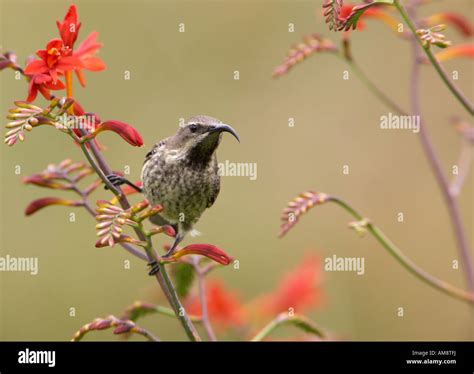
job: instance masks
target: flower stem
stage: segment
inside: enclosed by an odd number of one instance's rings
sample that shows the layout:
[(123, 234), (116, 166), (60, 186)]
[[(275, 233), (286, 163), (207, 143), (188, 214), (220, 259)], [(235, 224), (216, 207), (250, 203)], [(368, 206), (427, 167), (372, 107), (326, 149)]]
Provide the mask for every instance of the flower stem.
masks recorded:
[(451, 296), (474, 305), (474, 293), (467, 292), (435, 277), (425, 271), (417, 265), (410, 259), (391, 241), (386, 236), (377, 226), (363, 218), (363, 216), (347, 203), (339, 198), (331, 196), (327, 200), (335, 203), (343, 208), (358, 221), (365, 221), (365, 227), (367, 231), (371, 233), (382, 246), (408, 271), (427, 284)]
[(344, 60), (349, 66), (356, 75), (361, 81), (372, 93), (376, 97), (380, 100), (386, 105), (393, 110), (398, 113), (404, 113), (404, 110), (387, 95), (376, 85), (372, 82), (355, 61), (351, 59), (346, 58), (340, 54), (335, 54), (339, 57), (344, 59)]
[(306, 317), (297, 315), (290, 316), (288, 313), (281, 313), (270, 322), (251, 339), (251, 341), (256, 342), (261, 341), (269, 335), (278, 328), (284, 325), (288, 324), (292, 324), (323, 339), (325, 338), (325, 335), (317, 324), (311, 320)]
[[(66, 93), (67, 97), (72, 99), (73, 97), (73, 88), (72, 71), (66, 71), (65, 74), (66, 89)], [(72, 104), (68, 109), (68, 113), (72, 115), (74, 114), (74, 109)]]
[(471, 116), (474, 115), (474, 108), (472, 104), (464, 94), (452, 81), (443, 67), (434, 55), (429, 45), (425, 46), (417, 34), (417, 30), (415, 25), (411, 18), (399, 0), (394, 0), (394, 4), (401, 16), (412, 32), (413, 36), (416, 41), (421, 47), (427, 56), (430, 62), (433, 66), (441, 78), (448, 88), (457, 99), (462, 105), (468, 111)]
[(205, 284), (205, 272), (201, 269), (199, 265), (199, 261), (195, 258), (192, 265), (196, 273), (198, 282), (199, 296), (201, 307), (202, 323), (207, 336), (210, 341), (218, 341), (213, 330), (209, 317)]
[[(167, 299), (174, 311), (176, 316), (183, 327), (189, 339), (193, 341), (199, 341), (201, 340), (192, 322), (186, 312), (179, 299), (174, 286), (171, 281), (167, 273), (165, 266), (160, 263), (152, 246), (148, 241), (150, 238), (146, 236), (142, 230), (135, 228), (135, 231), (140, 240), (147, 242), (147, 246), (146, 250), (149, 263), (157, 262), (160, 270), (155, 275), (155, 276)], [(92, 141), (80, 145), (89, 162), (93, 168), (106, 185), (111, 184), (105, 176), (113, 173), (107, 164), (100, 151)], [(118, 198), (120, 204), (125, 210), (131, 207), (126, 197), (121, 191), (112, 185), (110, 188)], [(90, 151), (87, 147), (88, 143), (90, 147)]]
[[(461, 215), (456, 197), (451, 192), (451, 188), (449, 180), (445, 174), (441, 163), (437, 155), (422, 117), (420, 107), (418, 90), (419, 82), (420, 60), (420, 53), (417, 43), (418, 36), (413, 35), (412, 40), (413, 59), (410, 83), (410, 93), (412, 110), (412, 114), (419, 118), (419, 125), (420, 129), (419, 134), (424, 151), (439, 185), (449, 213), (457, 242), (458, 249), (465, 275), (467, 287), (470, 292), (474, 292), (474, 273), (468, 240), (464, 231)], [(412, 16), (415, 17), (416, 8), (411, 7), (409, 11)]]

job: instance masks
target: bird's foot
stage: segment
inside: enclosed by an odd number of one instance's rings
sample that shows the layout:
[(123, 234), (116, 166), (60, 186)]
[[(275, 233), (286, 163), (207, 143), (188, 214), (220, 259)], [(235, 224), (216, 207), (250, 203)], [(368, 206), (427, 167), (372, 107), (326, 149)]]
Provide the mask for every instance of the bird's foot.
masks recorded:
[[(139, 187), (134, 184), (124, 177), (117, 174), (111, 174), (106, 176), (106, 177), (110, 182), (110, 183), (116, 187), (118, 187), (124, 184), (126, 184), (130, 186), (139, 192), (142, 192), (142, 188)], [(107, 185), (103, 188), (107, 189), (105, 190), (109, 189)]]
[(153, 276), (159, 272), (160, 270), (160, 269), (159, 265), (157, 261), (153, 261), (149, 263), (146, 265), (150, 267), (150, 270), (148, 274), (149, 276)]

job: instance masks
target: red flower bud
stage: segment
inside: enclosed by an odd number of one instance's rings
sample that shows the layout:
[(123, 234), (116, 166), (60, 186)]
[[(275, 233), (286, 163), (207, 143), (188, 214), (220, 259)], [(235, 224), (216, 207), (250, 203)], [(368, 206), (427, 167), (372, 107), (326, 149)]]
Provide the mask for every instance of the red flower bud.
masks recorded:
[(106, 121), (100, 124), (91, 135), (94, 137), (99, 133), (103, 131), (112, 131), (116, 133), (122, 137), (126, 141), (130, 144), (134, 146), (138, 146), (139, 147), (143, 145), (143, 141), (140, 135), (136, 129), (129, 125), (120, 121), (110, 120), (111, 121)]
[(233, 259), (224, 252), (224, 251), (213, 245), (207, 244), (191, 244), (179, 250), (172, 255), (170, 259), (176, 260), (181, 257), (188, 255), (194, 254), (201, 255), (207, 257), (220, 264), (225, 265), (229, 265), (232, 260)]
[(25, 210), (25, 215), (28, 216), (45, 207), (53, 205), (74, 206), (81, 206), (84, 204), (80, 201), (77, 201), (52, 197), (46, 197), (48, 198), (43, 198), (35, 200), (30, 203)]

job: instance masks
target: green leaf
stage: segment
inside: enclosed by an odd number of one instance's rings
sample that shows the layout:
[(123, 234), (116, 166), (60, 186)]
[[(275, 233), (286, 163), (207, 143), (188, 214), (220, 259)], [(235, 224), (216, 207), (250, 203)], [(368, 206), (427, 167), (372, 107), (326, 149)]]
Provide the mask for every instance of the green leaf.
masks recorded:
[(195, 273), (193, 267), (186, 263), (178, 263), (173, 266), (172, 271), (173, 276), (175, 283), (176, 290), (179, 297), (183, 297), (187, 296), (193, 283), (195, 277)]

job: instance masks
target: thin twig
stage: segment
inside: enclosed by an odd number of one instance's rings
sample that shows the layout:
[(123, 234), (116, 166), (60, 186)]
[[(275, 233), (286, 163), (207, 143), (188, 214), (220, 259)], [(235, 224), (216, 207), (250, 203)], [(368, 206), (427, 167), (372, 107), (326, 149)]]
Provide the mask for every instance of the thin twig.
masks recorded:
[[(421, 113), (418, 92), (420, 63), (418, 43), (418, 37), (414, 34), (412, 40), (413, 61), (410, 82), (410, 93), (412, 109), (412, 114), (419, 118), (419, 134), (422, 146), (439, 185), (450, 215), (458, 246), (460, 256), (465, 275), (468, 290), (474, 293), (474, 274), (468, 241), (465, 233), (458, 204), (455, 196), (451, 194), (449, 181), (443, 170), (442, 166), (430, 138)], [(414, 8), (410, 8), (410, 12), (415, 16), (415, 12)]]
[(431, 275), (417, 265), (411, 260), (375, 225), (365, 218), (346, 202), (334, 196), (330, 196), (326, 201), (331, 201), (342, 207), (358, 221), (363, 222), (363, 227), (372, 234), (383, 247), (406, 269), (418, 278), (427, 284), (451, 296), (474, 305), (474, 294), (458, 288)]
[(461, 149), (459, 158), (457, 164), (458, 172), (454, 179), (451, 183), (450, 188), (450, 194), (453, 196), (458, 196), (461, 190), (465, 180), (469, 172), (470, 167), (472, 162), (472, 145), (466, 140), (462, 138), (461, 145)]
[(198, 284), (199, 296), (201, 307), (201, 317), (203, 326), (210, 341), (218, 341), (213, 330), (212, 325), (210, 321), (208, 310), (206, 289), (205, 282), (205, 272), (200, 268), (198, 259), (194, 258), (192, 262), (192, 265), (196, 273)]

